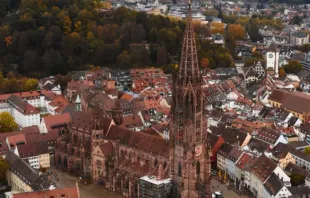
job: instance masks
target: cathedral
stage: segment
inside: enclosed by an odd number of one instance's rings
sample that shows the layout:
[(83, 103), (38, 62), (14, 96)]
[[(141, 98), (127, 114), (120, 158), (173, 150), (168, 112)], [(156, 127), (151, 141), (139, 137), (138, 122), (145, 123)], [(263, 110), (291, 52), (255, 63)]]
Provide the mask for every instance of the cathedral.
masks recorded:
[(98, 105), (96, 112), (76, 112), (72, 115), (71, 122), (56, 141), (55, 150), (55, 164), (57, 168), (75, 175), (90, 177), (93, 182), (103, 185), (110, 190), (120, 192), (123, 196), (132, 198), (139, 197), (139, 179), (146, 175), (154, 175), (158, 180), (170, 178), (172, 183), (170, 198), (211, 198), (210, 181), (210, 148), (207, 133), (207, 126), (204, 108), (203, 82), (198, 63), (196, 44), (191, 14), (191, 6), (189, 2), (188, 17), (184, 37), (179, 71), (173, 78), (173, 101), (171, 110), (170, 137), (169, 141), (157, 136), (142, 132), (133, 131), (117, 125), (121, 122), (122, 110), (117, 98), (111, 119)]

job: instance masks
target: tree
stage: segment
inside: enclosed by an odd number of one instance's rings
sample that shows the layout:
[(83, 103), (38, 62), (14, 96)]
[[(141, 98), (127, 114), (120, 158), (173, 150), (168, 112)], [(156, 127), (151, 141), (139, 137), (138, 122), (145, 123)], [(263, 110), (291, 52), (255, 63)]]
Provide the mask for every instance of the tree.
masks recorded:
[(117, 58), (117, 63), (123, 66), (128, 66), (131, 62), (131, 57), (129, 56), (127, 51), (123, 51)]
[(263, 57), (262, 53), (258, 51), (254, 51), (253, 53), (252, 51), (252, 57), (254, 58), (263, 59)]
[(28, 78), (25, 83), (23, 90), (25, 91), (29, 91), (36, 90), (38, 87), (38, 80), (33, 78)]
[[(279, 77), (282, 78), (286, 76), (286, 72), (285, 72), (284, 68), (280, 68), (279, 71)], [(309, 154), (310, 154), (310, 153), (309, 152)]]
[(156, 28), (152, 28), (149, 32), (149, 41), (152, 43), (156, 43), (158, 38), (156, 37), (158, 37), (158, 33)]
[(214, 34), (218, 33), (223, 34), (224, 34), (224, 23), (218, 22), (212, 22), (211, 25), (211, 32)]
[(296, 186), (301, 185), (305, 183), (305, 176), (301, 174), (298, 174), (294, 173), (290, 175), (291, 180), (290, 181), (292, 185), (292, 186)]
[(3, 157), (1, 155), (0, 160), (0, 182), (5, 182), (6, 180), (6, 173), (9, 167), (9, 165)]
[(297, 15), (296, 15), (292, 18), (291, 23), (292, 24), (300, 25), (301, 21), (302, 23), (302, 18)]
[(0, 131), (1, 133), (5, 132), (9, 132), (13, 131), (18, 130), (18, 126), (14, 119), (10, 114), (9, 112), (4, 112), (0, 113)]
[(288, 73), (297, 73), (301, 71), (302, 71), (302, 68), (303, 70), (301, 63), (299, 61), (293, 60), (291, 60), (287, 63), (289, 64), (284, 65), (285, 72)]
[(310, 52), (310, 44), (305, 44), (300, 47), (300, 51), (307, 53)]
[(218, 11), (214, 9), (211, 9), (204, 12), (204, 14), (205, 16), (210, 17), (217, 17), (218, 15)]
[(209, 62), (208, 58), (203, 58), (201, 61), (201, 66), (204, 68), (208, 68), (209, 64)]
[(252, 66), (257, 62), (261, 59), (259, 59), (254, 57), (250, 58), (245, 59), (244, 63), (244, 67), (248, 67)]
[(24, 54), (23, 67), (24, 71), (28, 71), (28, 72), (36, 70), (36, 67), (39, 57), (36, 51), (31, 50), (27, 50), (29, 51), (26, 51), (25, 56)]
[(63, 30), (65, 34), (69, 34), (71, 31), (71, 24), (72, 26), (71, 22), (70, 17), (69, 17), (67, 12), (63, 11), (62, 11), (58, 14), (57, 15), (58, 19), (61, 21), (62, 27)]
[(310, 147), (306, 147), (304, 151), (304, 153), (305, 153), (309, 155), (310, 155)]
[(62, 73), (67, 72), (67, 68), (65, 66), (63, 58), (59, 52), (52, 49), (52, 50), (47, 51), (43, 57), (43, 61), (44, 69), (51, 72), (53, 74), (58, 73)]
[(246, 25), (246, 29), (250, 37), (251, 41), (256, 42), (260, 40), (259, 30), (259, 26), (256, 21), (257, 20), (251, 19), (250, 19)]
[(228, 32), (226, 32), (230, 35), (232, 35), (236, 38), (235, 39), (239, 40), (244, 39), (245, 35), (245, 29), (239, 24), (230, 24), (228, 27)]
[(165, 47), (158, 47), (157, 50), (157, 65), (162, 66), (162, 65), (166, 65), (167, 63), (167, 51)]

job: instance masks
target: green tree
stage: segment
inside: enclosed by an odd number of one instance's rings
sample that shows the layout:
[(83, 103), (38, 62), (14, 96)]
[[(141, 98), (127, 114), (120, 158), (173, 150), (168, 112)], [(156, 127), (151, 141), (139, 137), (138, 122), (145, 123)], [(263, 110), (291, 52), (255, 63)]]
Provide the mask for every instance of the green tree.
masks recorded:
[(9, 165), (3, 157), (1, 155), (0, 160), (0, 182), (5, 182), (6, 180), (6, 173), (9, 168)]
[(284, 70), (285, 68), (286, 73), (297, 73), (301, 71), (302, 71), (302, 68), (303, 70), (301, 63), (299, 61), (293, 60), (291, 60), (287, 63), (289, 64), (284, 65)]
[(251, 19), (250, 19), (246, 26), (246, 29), (250, 37), (251, 41), (256, 42), (260, 40), (259, 30), (259, 26), (256, 21), (257, 20)]
[(296, 186), (301, 185), (305, 183), (305, 176), (301, 174), (298, 174), (294, 173), (290, 175), (291, 180), (290, 181), (292, 185), (292, 186)]
[(0, 112), (0, 131), (1, 133), (5, 132), (9, 132), (14, 131), (18, 129), (18, 126), (14, 119), (10, 114), (11, 113), (6, 112), (2, 112), (1, 114)]
[(292, 18), (291, 23), (292, 24), (300, 25), (301, 21), (302, 23), (302, 18), (297, 15), (296, 15)]
[(162, 66), (162, 65), (166, 65), (167, 63), (167, 51), (165, 47), (158, 47), (157, 50), (157, 65)]
[(301, 46), (300, 49), (301, 51), (306, 53), (310, 52), (310, 44), (305, 44)]
[(67, 68), (65, 66), (63, 58), (59, 52), (52, 49), (48, 51), (47, 50), (43, 57), (43, 61), (44, 69), (51, 72), (53, 74), (59, 73), (63, 73), (67, 72)]
[(158, 38), (158, 32), (156, 28), (152, 28), (149, 33), (149, 41), (152, 43), (156, 43)]

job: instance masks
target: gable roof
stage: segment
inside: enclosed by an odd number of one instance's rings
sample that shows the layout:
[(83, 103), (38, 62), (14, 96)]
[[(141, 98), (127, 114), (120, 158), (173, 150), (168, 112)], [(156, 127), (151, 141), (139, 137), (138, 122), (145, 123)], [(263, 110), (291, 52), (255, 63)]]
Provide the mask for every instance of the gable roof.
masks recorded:
[(254, 174), (258, 178), (264, 183), (271, 175), (277, 166), (276, 164), (264, 155), (261, 155), (258, 159), (254, 164), (251, 170)]
[(107, 157), (111, 156), (114, 152), (114, 147), (112, 143), (110, 142), (105, 142), (107, 143), (100, 144), (99, 147), (104, 156)]
[(28, 115), (32, 114), (36, 114), (40, 113), (35, 107), (24, 101), (20, 98), (12, 94), (8, 99), (9, 102), (14, 106), (22, 113)]
[(273, 90), (273, 91), (268, 98), (268, 100), (271, 100), (282, 104), (282, 107), (299, 113), (310, 112), (310, 106), (308, 105), (306, 105), (310, 103), (310, 96), (304, 93), (300, 92), (291, 92), (275, 89), (277, 90)]
[(47, 116), (42, 118), (44, 121), (47, 131), (49, 131), (53, 129), (54, 127), (62, 125), (67, 124), (71, 121), (71, 118), (69, 113), (63, 113), (65, 114), (60, 114), (51, 116)]
[(18, 145), (17, 147), (19, 155), (21, 158), (25, 158), (35, 156), (37, 156), (41, 154), (47, 154), (49, 153), (48, 148), (48, 144), (42, 143), (38, 143), (36, 144), (30, 144)]
[(139, 149), (144, 151), (162, 156), (168, 157), (169, 153), (169, 146), (167, 141), (161, 138), (144, 133), (142, 133), (134, 131), (124, 128), (120, 126), (112, 125), (108, 133), (106, 134), (106, 138), (109, 140), (119, 140), (120, 144), (125, 144), (129, 147)]
[(270, 177), (268, 179), (264, 184), (265, 189), (270, 193), (268, 194), (275, 196), (283, 187), (284, 186), (283, 183), (278, 177), (275, 173), (272, 173)]

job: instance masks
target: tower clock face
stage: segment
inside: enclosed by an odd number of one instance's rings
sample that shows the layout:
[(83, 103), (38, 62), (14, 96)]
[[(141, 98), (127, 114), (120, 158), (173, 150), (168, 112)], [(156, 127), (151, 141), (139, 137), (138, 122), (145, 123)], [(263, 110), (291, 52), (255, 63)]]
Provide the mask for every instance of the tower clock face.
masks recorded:
[(269, 58), (273, 58), (273, 54), (269, 54)]
[(195, 154), (197, 157), (201, 155), (202, 153), (202, 146), (197, 146), (195, 149)]

